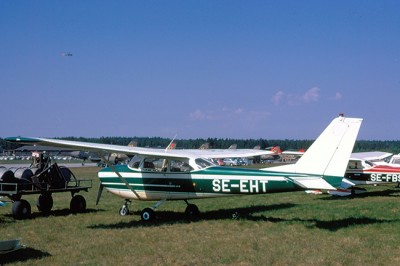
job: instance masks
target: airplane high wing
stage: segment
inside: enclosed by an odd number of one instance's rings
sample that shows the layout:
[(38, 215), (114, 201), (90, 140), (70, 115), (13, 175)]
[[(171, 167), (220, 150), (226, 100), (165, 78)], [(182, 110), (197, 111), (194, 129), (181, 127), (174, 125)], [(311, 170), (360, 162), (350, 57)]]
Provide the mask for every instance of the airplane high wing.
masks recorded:
[(187, 205), (185, 213), (189, 215), (199, 215), (199, 210), (196, 205), (187, 203), (189, 199), (255, 194), (316, 189), (331, 190), (341, 184), (348, 161), (363, 119), (340, 116), (334, 119), (310, 148), (294, 166), (294, 168), (278, 170), (259, 169), (249, 169), (217, 166), (206, 158), (245, 157), (265, 154), (266, 151), (254, 150), (193, 150), (155, 149), (132, 147), (38, 138), (10, 137), (5, 140), (13, 142), (45, 145), (95, 151), (101, 154), (112, 152), (134, 155), (128, 165), (111, 165), (99, 171), (98, 176), (102, 186), (112, 193), (127, 200), (120, 210), (121, 215), (129, 214), (128, 205), (129, 200), (137, 200), (158, 201), (153, 207), (142, 209), (141, 216), (142, 220), (147, 221), (155, 219), (155, 209), (168, 200), (184, 200)]
[(373, 151), (371, 152), (356, 152), (351, 154), (351, 158), (353, 159), (368, 160), (366, 161), (377, 162), (382, 162), (386, 161), (392, 157), (393, 155), (393, 153), (383, 152), (377, 151)]
[(61, 140), (57, 139), (39, 138), (17, 137), (9, 137), (4, 140), (11, 142), (56, 147), (68, 148), (76, 150), (94, 151), (101, 154), (105, 154), (110, 152), (127, 154), (128, 155), (141, 155), (160, 156), (174, 158), (180, 158), (190, 156), (194, 156), (208, 158), (247, 157), (259, 156), (263, 155), (272, 154), (273, 152), (267, 150), (247, 149), (207, 149), (203, 150), (197, 149), (184, 149), (180, 150), (172, 149), (144, 148), (127, 146), (95, 143)]

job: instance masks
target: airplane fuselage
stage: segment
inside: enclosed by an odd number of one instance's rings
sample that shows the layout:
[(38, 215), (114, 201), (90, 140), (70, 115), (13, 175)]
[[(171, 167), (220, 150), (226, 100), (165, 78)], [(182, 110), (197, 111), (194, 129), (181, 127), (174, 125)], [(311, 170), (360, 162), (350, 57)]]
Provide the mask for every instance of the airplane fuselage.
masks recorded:
[(103, 168), (98, 174), (102, 184), (108, 191), (123, 198), (145, 200), (158, 200), (165, 199), (170, 200), (218, 197), (225, 196), (293, 191), (304, 190), (302, 187), (290, 180), (290, 174), (284, 174), (253, 169), (245, 169), (229, 167), (223, 167), (215, 166), (189, 172), (176, 173), (170, 172), (164, 172), (140, 171), (129, 168), (127, 165), (120, 165), (115, 168), (121, 176), (127, 181), (136, 194), (124, 184), (114, 171), (110, 168)]
[(366, 169), (348, 169), (346, 172), (345, 177), (355, 184), (377, 184), (392, 183), (396, 183), (400, 182), (400, 167), (396, 167), (379, 165)]

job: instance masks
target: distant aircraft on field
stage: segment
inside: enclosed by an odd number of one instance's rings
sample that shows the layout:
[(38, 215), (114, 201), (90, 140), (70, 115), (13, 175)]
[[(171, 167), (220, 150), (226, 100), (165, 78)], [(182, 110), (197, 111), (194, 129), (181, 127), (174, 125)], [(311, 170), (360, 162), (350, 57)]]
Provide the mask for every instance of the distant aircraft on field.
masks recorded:
[[(329, 191), (330, 194), (340, 196), (346, 196), (364, 193), (367, 192), (366, 189), (356, 187), (356, 185), (370, 185), (389, 184), (391, 183), (396, 184), (400, 184), (400, 156), (389, 153), (381, 152), (367, 152), (363, 153), (353, 153), (349, 161), (346, 171), (345, 177), (349, 182), (344, 182), (339, 189), (333, 191)], [(382, 161), (386, 159), (388, 162)]]

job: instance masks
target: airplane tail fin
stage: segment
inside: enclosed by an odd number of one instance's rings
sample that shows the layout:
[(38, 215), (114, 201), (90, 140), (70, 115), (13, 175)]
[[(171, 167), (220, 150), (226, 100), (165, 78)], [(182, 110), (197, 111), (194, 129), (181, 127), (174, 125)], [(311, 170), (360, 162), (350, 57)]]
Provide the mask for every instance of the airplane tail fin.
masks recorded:
[(282, 154), (282, 152), (280, 146), (273, 146), (275, 147), (271, 147), (270, 151), (274, 153), (273, 154), (277, 155)]
[(339, 116), (333, 120), (311, 146), (297, 162), (296, 164), (275, 167), (266, 169), (264, 170), (276, 171), (280, 171), (297, 174), (293, 177), (293, 181), (306, 188), (315, 188), (313, 183), (317, 182), (317, 179), (301, 178), (301, 174), (313, 175), (322, 181), (320, 178), (321, 177), (333, 187), (338, 187), (342, 181), (344, 175), (357, 137), (362, 121), (360, 118), (350, 118)]
[(334, 119), (330, 124), (298, 161), (295, 165), (295, 173), (304, 173), (327, 176), (344, 176), (358, 133), (363, 119), (355, 118), (348, 118), (341, 116)]
[(230, 145), (231, 146), (227, 149), (232, 149), (236, 150), (237, 148), (237, 144), (234, 144)]

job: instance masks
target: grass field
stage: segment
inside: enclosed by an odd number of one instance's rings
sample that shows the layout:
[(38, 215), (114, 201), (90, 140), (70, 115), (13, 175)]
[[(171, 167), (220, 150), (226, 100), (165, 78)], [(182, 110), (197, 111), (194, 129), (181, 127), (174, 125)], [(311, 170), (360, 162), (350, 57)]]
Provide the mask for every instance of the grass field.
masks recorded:
[[(303, 192), (271, 194), (190, 201), (198, 205), (202, 213), (197, 220), (189, 220), (184, 215), (185, 203), (180, 201), (174, 202), (167, 202), (157, 210), (158, 220), (151, 224), (144, 224), (140, 221), (139, 212), (142, 208), (151, 206), (154, 202), (135, 202), (130, 206), (131, 214), (127, 216), (119, 216), (118, 211), (124, 201), (104, 191), (99, 206), (95, 206), (98, 182), (96, 175), (98, 168), (71, 168), (75, 175), (81, 179), (93, 178), (94, 186), (88, 193), (82, 192), (87, 201), (87, 212), (74, 215), (69, 212), (70, 193), (53, 194), (54, 206), (50, 215), (46, 216), (38, 212), (35, 206), (36, 196), (23, 197), (31, 203), (33, 212), (32, 219), (24, 220), (14, 220), (10, 215), (11, 205), (0, 208), (0, 240), (20, 238), (25, 248), (0, 258), (0, 264), (31, 265), (289, 265), (400, 265), (400, 191), (392, 186), (368, 187), (369, 193), (357, 198), (334, 198), (328, 195), (310, 195)], [(235, 212), (240, 216), (236, 219), (232, 219)]]

